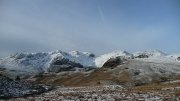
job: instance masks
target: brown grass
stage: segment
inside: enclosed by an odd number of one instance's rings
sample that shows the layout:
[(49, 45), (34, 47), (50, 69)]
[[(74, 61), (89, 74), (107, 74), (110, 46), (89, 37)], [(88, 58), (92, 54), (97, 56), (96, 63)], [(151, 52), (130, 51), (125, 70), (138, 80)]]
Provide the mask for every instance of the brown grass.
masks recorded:
[(128, 72), (126, 71), (124, 71), (118, 75), (117, 74), (117, 78), (116, 79), (119, 84), (126, 83), (131, 81), (131, 78)]
[[(62, 86), (60, 85), (73, 87), (82, 86), (90, 86), (103, 85), (109, 83), (124, 85), (126, 86), (127, 85), (134, 82), (132, 80), (130, 75), (127, 70), (124, 70), (119, 73), (120, 72), (115, 73), (111, 71), (104, 69), (100, 68), (102, 69), (97, 69), (94, 71), (90, 73), (77, 73), (67, 74), (69, 73), (63, 74), (44, 74), (38, 77), (37, 78), (35, 82), (36, 83), (47, 84), (51, 84), (57, 86)], [(170, 87), (175, 87), (180, 85), (180, 82), (176, 83), (174, 83), (168, 84), (158, 83), (148, 84), (140, 86), (134, 87), (134, 90), (141, 91), (151, 91), (158, 90), (156, 91), (163, 89), (161, 88)], [(178, 81), (179, 77), (179, 76), (177, 76), (176, 78)]]
[(57, 86), (62, 86), (60, 85), (67, 86), (89, 86), (104, 85), (106, 83), (113, 83), (120, 84), (128, 82), (131, 80), (129, 75), (127, 71), (122, 72), (122, 73), (115, 76), (111, 74), (113, 73), (109, 72), (105, 71), (107, 70), (101, 69), (96, 69), (96, 70), (92, 72), (87, 74), (83, 73), (64, 74), (62, 75), (63, 74), (58, 75), (50, 74), (43, 74), (39, 76), (38, 76), (35, 82), (36, 83), (51, 84)]
[[(132, 89), (135, 91), (147, 92), (156, 91), (162, 91), (163, 88), (169, 88), (173, 87), (171, 88), (175, 87), (179, 87), (180, 85), (179, 81), (178, 83), (170, 83), (166, 84), (162, 83), (154, 83), (140, 86), (137, 86)], [(175, 93), (179, 94), (180, 92), (178, 91)]]
[(180, 90), (179, 90), (175, 92), (175, 96), (178, 96), (176, 97), (180, 96)]
[(180, 80), (180, 75), (176, 75), (175, 80)]
[(43, 75), (39, 76), (35, 82), (35, 83), (39, 83), (50, 84), (54, 85), (58, 86), (56, 85), (72, 86), (86, 86), (97, 85), (101, 84), (101, 81), (107, 81), (112, 79), (112, 76), (107, 72), (101, 69), (99, 69), (95, 70), (95, 71), (88, 74), (80, 73), (67, 74), (63, 75)]

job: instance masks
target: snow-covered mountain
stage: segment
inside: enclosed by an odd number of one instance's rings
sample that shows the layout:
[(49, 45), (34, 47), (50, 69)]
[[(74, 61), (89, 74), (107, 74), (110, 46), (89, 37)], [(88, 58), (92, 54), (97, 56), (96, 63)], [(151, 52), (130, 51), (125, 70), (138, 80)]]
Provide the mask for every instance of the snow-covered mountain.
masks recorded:
[(180, 62), (180, 61), (177, 60), (177, 59), (180, 55), (180, 54), (167, 54), (159, 50), (147, 50), (149, 51), (139, 52), (133, 53), (133, 55), (134, 57), (145, 56), (145, 58), (135, 58), (138, 60), (147, 61), (147, 62), (162, 63), (168, 63), (179, 64)]
[[(126, 59), (135, 59), (145, 61), (153, 62), (170, 63), (180, 63), (180, 61), (177, 60), (178, 55), (168, 55), (162, 52), (157, 50), (145, 51), (143, 52), (129, 53), (125, 51), (116, 51), (102, 55), (98, 56), (95, 56), (94, 54), (86, 52), (73, 51), (69, 52), (63, 52), (59, 50), (55, 51), (46, 53), (17, 53), (9, 56), (5, 58), (0, 59), (0, 68), (4, 68), (12, 70), (24, 71), (33, 72), (31, 73), (37, 72), (41, 72), (50, 70), (54, 69), (57, 71), (61, 71), (60, 68), (63, 68), (63, 70), (67, 68), (69, 68), (71, 69), (75, 67), (97, 67), (99, 68), (103, 66), (103, 64), (111, 58), (115, 58), (119, 56), (123, 57)], [(148, 57), (146, 58), (135, 58), (139, 56), (140, 55), (144, 55)]]
[(119, 56), (126, 57), (124, 58), (129, 58), (129, 59), (133, 57), (133, 54), (129, 53), (125, 51), (123, 51), (119, 50), (121, 51), (116, 51), (102, 55), (98, 57), (95, 59), (95, 63), (97, 67), (102, 67), (104, 63), (110, 59), (111, 58), (115, 58)]
[(67, 61), (71, 61), (71, 63), (78, 63), (84, 66), (84, 67), (95, 66), (94, 59), (95, 61), (95, 55), (91, 53), (85, 52), (72, 51), (68, 53), (67, 52), (63, 52), (59, 50), (56, 51), (47, 53), (17, 53), (7, 57), (0, 60), (0, 66), (6, 68), (14, 70), (26, 71), (37, 72), (47, 71), (47, 69), (51, 68), (51, 64), (54, 64), (52, 63), (56, 61), (54, 60), (59, 60), (66, 59)]

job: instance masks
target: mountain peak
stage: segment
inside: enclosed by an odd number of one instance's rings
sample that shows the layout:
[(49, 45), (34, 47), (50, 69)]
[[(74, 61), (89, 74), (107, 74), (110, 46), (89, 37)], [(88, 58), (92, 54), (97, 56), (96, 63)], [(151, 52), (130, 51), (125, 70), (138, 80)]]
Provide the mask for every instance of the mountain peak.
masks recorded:
[[(51, 64), (51, 62), (57, 59), (64, 59), (73, 62), (81, 64), (84, 67), (102, 67), (104, 63), (110, 59), (111, 58), (115, 58), (119, 56), (123, 57), (127, 59), (132, 59), (132, 57), (135, 57), (141, 55), (146, 55), (147, 57), (153, 57), (153, 60), (151, 58), (144, 59), (143, 57), (141, 60), (145, 60), (149, 61), (151, 59), (151, 61), (157, 60), (170, 60), (174, 61), (176, 59), (167, 56), (164, 52), (157, 50), (149, 50), (142, 52), (137, 52), (133, 54), (130, 53), (126, 51), (121, 50), (117, 50), (103, 55), (97, 56), (95, 54), (87, 52), (72, 51), (68, 52), (64, 52), (60, 50), (56, 50), (56, 51), (46, 53), (42, 52), (36, 53), (16, 53), (5, 58), (0, 59), (0, 64), (7, 67), (8, 68), (12, 69), (16, 69), (28, 71), (33, 70), (41, 71), (47, 69), (47, 68), (51, 68), (49, 64)], [(177, 55), (176, 57), (178, 57)]]
[(104, 63), (110, 59), (110, 58), (114, 58), (120, 56), (122, 56), (126, 58), (131, 58), (133, 55), (132, 54), (127, 52), (128, 51), (117, 50), (112, 52), (111, 52), (100, 56), (96, 58), (95, 62), (97, 67), (102, 67)]

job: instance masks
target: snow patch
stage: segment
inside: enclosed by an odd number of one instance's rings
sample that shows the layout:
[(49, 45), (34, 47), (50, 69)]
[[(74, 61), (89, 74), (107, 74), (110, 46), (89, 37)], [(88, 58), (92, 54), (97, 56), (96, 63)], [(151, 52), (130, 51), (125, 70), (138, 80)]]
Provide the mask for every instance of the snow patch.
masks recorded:
[(161, 51), (157, 50), (149, 50), (142, 52), (137, 52), (132, 54), (136, 57), (140, 55), (146, 55), (150, 57), (162, 57), (167, 55), (167, 54)]
[(106, 54), (100, 56), (95, 59), (95, 63), (97, 67), (102, 67), (104, 63), (110, 59), (111, 58), (115, 58), (119, 56), (122, 56), (126, 58), (131, 58), (133, 55), (125, 51), (123, 51), (119, 50), (121, 51), (116, 51)]

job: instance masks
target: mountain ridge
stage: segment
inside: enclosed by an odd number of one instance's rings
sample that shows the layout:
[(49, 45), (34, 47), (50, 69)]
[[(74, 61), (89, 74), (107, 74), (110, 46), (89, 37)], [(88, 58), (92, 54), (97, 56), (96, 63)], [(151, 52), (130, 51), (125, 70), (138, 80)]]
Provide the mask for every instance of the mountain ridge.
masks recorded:
[[(45, 53), (46, 52), (32, 53), (17, 53), (1, 59), (0, 62), (0, 66), (4, 68), (21, 70), (28, 71), (32, 71), (41, 72), (46, 71), (50, 68), (54, 61), (56, 61), (63, 62), (59, 60), (66, 59), (67, 59), (66, 64), (67, 67), (72, 67), (74, 66), (72, 65), (77, 63), (81, 65), (86, 68), (86, 67), (90, 68), (92, 67), (97, 68), (101, 68), (105, 62), (107, 62), (109, 59), (118, 57), (119, 56), (123, 57), (126, 59), (139, 59), (143, 61), (155, 62), (174, 63), (180, 63), (176, 58), (180, 56), (175, 55), (171, 55), (165, 54), (165, 53), (158, 50), (154, 50), (146, 51), (142, 52), (130, 53), (126, 51), (119, 50), (115, 51), (105, 54), (98, 56), (95, 55), (95, 54), (87, 52), (82, 52), (76, 51), (64, 52), (60, 50), (56, 50), (56, 51), (49, 52)], [(147, 58), (138, 58), (139, 55), (147, 56)], [(62, 65), (64, 63), (58, 63)], [(58, 68), (60, 67), (55, 66)], [(77, 66), (76, 64), (75, 67)]]

